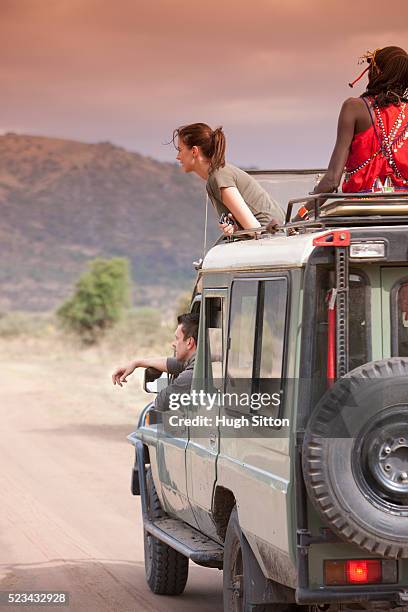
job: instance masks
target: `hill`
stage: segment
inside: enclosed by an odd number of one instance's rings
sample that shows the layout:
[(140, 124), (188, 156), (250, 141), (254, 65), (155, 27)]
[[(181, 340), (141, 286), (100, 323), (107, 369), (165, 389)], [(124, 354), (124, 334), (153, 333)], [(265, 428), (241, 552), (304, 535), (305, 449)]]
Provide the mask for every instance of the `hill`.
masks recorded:
[[(73, 284), (89, 259), (96, 257), (124, 256), (130, 259), (135, 286), (135, 301), (140, 304), (166, 305), (185, 287), (190, 285), (194, 275), (192, 261), (202, 256), (205, 194), (204, 184), (197, 177), (183, 174), (176, 164), (159, 162), (108, 143), (88, 144), (72, 141), (8, 133), (0, 137), (0, 198), (1, 224), (0, 228), (1, 284), (0, 309), (47, 310), (55, 308), (70, 292)], [(212, 238), (218, 234), (215, 223)]]

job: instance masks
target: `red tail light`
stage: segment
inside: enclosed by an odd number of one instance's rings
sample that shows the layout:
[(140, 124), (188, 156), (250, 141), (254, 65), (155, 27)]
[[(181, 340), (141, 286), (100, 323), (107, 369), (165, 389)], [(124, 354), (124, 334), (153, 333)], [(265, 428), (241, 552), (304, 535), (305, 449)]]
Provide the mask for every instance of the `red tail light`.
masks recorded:
[(382, 569), (380, 560), (371, 559), (369, 560), (348, 560), (346, 563), (346, 575), (347, 583), (353, 584), (370, 583), (377, 583), (382, 582)]
[(381, 559), (353, 559), (349, 560), (343, 559), (338, 560), (324, 560), (324, 581), (327, 586), (337, 586), (378, 584), (379, 583), (387, 584), (396, 583), (398, 579), (397, 564), (395, 560)]

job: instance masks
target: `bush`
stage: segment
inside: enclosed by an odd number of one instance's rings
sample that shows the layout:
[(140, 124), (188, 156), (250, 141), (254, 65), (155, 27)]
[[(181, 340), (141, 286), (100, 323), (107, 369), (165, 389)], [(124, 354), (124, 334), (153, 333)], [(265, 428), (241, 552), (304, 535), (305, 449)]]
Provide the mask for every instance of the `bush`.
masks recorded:
[(127, 260), (123, 258), (113, 258), (109, 260), (95, 259), (89, 263), (89, 270), (80, 277), (76, 284), (74, 294), (57, 310), (57, 316), (64, 327), (78, 334), (85, 343), (95, 343), (105, 331), (113, 326), (120, 318), (124, 310), (129, 304), (130, 283), (129, 274), (129, 265)]

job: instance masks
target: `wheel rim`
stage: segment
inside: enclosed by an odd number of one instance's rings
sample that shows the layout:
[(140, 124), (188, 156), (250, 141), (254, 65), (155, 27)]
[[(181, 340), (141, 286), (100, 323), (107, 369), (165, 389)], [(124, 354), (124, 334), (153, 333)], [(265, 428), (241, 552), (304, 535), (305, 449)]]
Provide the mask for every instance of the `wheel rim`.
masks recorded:
[(356, 481), (372, 502), (389, 511), (395, 512), (403, 516), (408, 515), (408, 426), (407, 422), (408, 406), (396, 406), (388, 408), (372, 419), (368, 427), (357, 438), (354, 447), (352, 464), (355, 470)]

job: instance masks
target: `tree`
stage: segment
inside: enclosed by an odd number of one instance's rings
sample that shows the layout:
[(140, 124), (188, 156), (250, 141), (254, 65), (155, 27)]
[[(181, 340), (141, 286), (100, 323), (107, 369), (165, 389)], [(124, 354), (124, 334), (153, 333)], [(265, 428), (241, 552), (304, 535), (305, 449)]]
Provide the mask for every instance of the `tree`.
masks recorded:
[(97, 341), (104, 331), (113, 326), (120, 318), (125, 308), (129, 305), (130, 283), (128, 260), (123, 258), (102, 259), (98, 258), (89, 262), (89, 270), (82, 274), (76, 284), (74, 294), (64, 302), (57, 312), (58, 317), (64, 327), (78, 334), (85, 343), (93, 343)]

